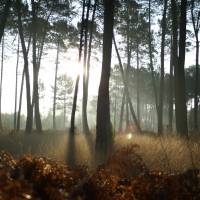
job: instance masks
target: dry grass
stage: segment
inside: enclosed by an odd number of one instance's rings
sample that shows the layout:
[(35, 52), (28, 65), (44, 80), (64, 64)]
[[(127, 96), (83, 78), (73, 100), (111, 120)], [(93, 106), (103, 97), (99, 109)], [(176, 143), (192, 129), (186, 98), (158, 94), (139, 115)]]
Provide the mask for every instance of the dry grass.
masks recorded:
[[(117, 136), (115, 140), (115, 147), (118, 149), (123, 146), (130, 144), (138, 144), (139, 148), (136, 150), (143, 159), (147, 167), (151, 170), (160, 170), (168, 172), (181, 172), (193, 167), (200, 168), (200, 137), (193, 138), (188, 142), (180, 138), (172, 136), (161, 138), (151, 136), (147, 135), (139, 135), (135, 134), (130, 140), (124, 135)], [(0, 150), (5, 150), (9, 152), (13, 155), (17, 157), (24, 154), (30, 154), (44, 156), (52, 158), (57, 160), (64, 161), (66, 160), (67, 150), (67, 144), (68, 138), (67, 133), (61, 132), (46, 131), (45, 133), (41, 134), (34, 133), (29, 135), (20, 134), (6, 135), (0, 135)], [(76, 148), (76, 160), (78, 164), (91, 165), (92, 154), (91, 155), (86, 141), (82, 134), (78, 134), (75, 138)]]
[[(159, 138), (161, 137), (156, 137), (145, 135), (133, 135), (132, 139), (128, 141), (128, 143), (135, 143), (139, 145), (138, 153), (140, 154), (148, 168), (151, 170), (160, 170), (168, 172), (181, 172), (186, 170), (190, 168), (200, 168), (200, 138), (194, 138), (189, 141), (187, 141), (178, 137), (171, 136), (165, 137)], [(127, 138), (124, 136), (119, 136), (116, 140), (116, 145), (118, 148), (123, 145), (127, 143)]]

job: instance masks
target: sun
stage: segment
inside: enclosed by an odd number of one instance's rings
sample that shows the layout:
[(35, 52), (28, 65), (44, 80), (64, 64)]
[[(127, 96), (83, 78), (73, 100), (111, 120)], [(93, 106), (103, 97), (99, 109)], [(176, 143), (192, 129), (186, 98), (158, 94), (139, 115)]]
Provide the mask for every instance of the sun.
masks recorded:
[(82, 76), (83, 72), (83, 67), (82, 63), (74, 61), (75, 62), (70, 61), (69, 63), (68, 61), (67, 73), (73, 80), (77, 80), (76, 79), (78, 75), (81, 76)]

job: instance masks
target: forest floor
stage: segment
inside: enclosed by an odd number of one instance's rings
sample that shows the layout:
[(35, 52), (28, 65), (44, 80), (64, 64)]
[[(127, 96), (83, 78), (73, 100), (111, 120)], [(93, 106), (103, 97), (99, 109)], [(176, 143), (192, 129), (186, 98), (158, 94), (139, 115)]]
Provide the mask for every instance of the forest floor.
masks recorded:
[(86, 199), (91, 200), (95, 199), (100, 200), (137, 200), (165, 200), (177, 199), (184, 200), (200, 199), (200, 137), (194, 137), (187, 141), (174, 136), (162, 137), (158, 137), (147, 135), (140, 135), (136, 134), (129, 138), (124, 134), (116, 137), (114, 146), (115, 151), (105, 164), (93, 169), (90, 161), (91, 157), (88, 146), (84, 138), (80, 133), (76, 137), (76, 157), (77, 167), (71, 168), (63, 163), (65, 162), (67, 153), (67, 143), (68, 137), (66, 133), (62, 132), (53, 133), (52, 131), (48, 131), (41, 135), (37, 133), (28, 135), (21, 134), (0, 135), (0, 200), (42, 199), (57, 200), (81, 200)]

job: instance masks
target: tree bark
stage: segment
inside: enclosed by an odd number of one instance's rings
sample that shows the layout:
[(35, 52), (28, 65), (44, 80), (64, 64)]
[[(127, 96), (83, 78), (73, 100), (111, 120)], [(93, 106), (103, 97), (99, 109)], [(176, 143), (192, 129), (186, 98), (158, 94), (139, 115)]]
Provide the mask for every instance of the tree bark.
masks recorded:
[(125, 98), (126, 96), (125, 91), (124, 89), (123, 94), (121, 106), (120, 113), (119, 128), (119, 132), (122, 132), (123, 130), (123, 118), (124, 112)]
[(188, 137), (187, 117), (186, 97), (185, 94), (185, 77), (184, 73), (185, 57), (186, 34), (186, 16), (187, 4), (187, 0), (181, 0), (181, 15), (180, 19), (179, 44), (179, 55), (178, 59), (177, 66), (175, 66), (175, 94), (176, 118), (176, 122), (177, 132), (181, 135), (187, 137)]
[[(36, 14), (36, 5), (34, 0), (31, 0), (32, 10), (32, 46), (33, 54), (32, 52), (33, 60), (33, 93), (32, 102), (32, 106), (35, 112), (35, 120), (36, 128), (38, 132), (42, 132), (42, 126), (40, 114), (39, 107), (39, 99), (38, 84), (39, 66), (37, 62), (36, 49), (37, 36), (36, 29), (37, 29), (36, 24), (37, 17)], [(35, 110), (34, 108), (35, 106)]]
[(164, 8), (162, 22), (162, 28), (161, 45), (161, 67), (160, 84), (159, 101), (158, 119), (158, 134), (163, 134), (163, 110), (164, 92), (165, 88), (164, 83), (164, 78), (165, 74), (164, 65), (165, 49), (165, 45), (166, 27), (166, 20), (167, 8), (168, 0), (164, 0)]
[(151, 71), (152, 81), (153, 89), (155, 101), (156, 110), (157, 114), (157, 119), (158, 117), (158, 111), (159, 107), (158, 102), (158, 98), (156, 84), (154, 73), (153, 58), (152, 45), (152, 41), (151, 26), (151, 0), (149, 0), (149, 13), (148, 11), (149, 17), (149, 32), (148, 36), (149, 50), (150, 67)]
[(200, 16), (199, 12), (196, 20), (195, 22), (194, 9), (194, 0), (191, 0), (191, 10), (192, 22), (195, 35), (196, 43), (196, 66), (195, 81), (195, 85), (194, 102), (194, 130), (197, 131), (198, 131), (198, 106), (199, 98), (198, 100), (199, 83), (199, 36), (200, 20)]
[(57, 49), (56, 64), (55, 72), (54, 87), (54, 91), (53, 106), (53, 129), (56, 129), (56, 116), (55, 118), (56, 114), (56, 106), (57, 90), (57, 75), (58, 71), (59, 59), (59, 40), (57, 43)]
[(104, 23), (103, 46), (103, 54), (102, 69), (100, 82), (98, 94), (97, 109), (97, 116), (96, 139), (96, 157), (97, 163), (101, 163), (105, 161), (107, 159), (112, 148), (112, 130), (110, 118), (110, 113), (109, 90), (109, 82), (111, 65), (112, 49), (113, 26), (114, 24), (114, 0), (104, 0)]
[(28, 56), (25, 44), (24, 36), (23, 32), (23, 28), (21, 18), (21, 0), (17, 0), (16, 2), (18, 3), (16, 5), (18, 17), (18, 29), (21, 41), (22, 50), (23, 52), (24, 64), (24, 68), (26, 80), (26, 89), (27, 107), (27, 111), (26, 128), (26, 132), (29, 133), (32, 131), (32, 119), (33, 121), (32, 112), (33, 114), (31, 102), (30, 85), (29, 69), (28, 64)]
[(140, 68), (139, 64), (140, 66), (139, 59), (139, 46), (137, 43), (137, 53), (136, 51), (137, 55), (137, 117), (139, 125), (140, 123), (140, 69), (138, 68)]
[(170, 71), (169, 86), (169, 115), (168, 119), (169, 117), (168, 132), (170, 132), (170, 134), (173, 130), (173, 108), (174, 102), (173, 104), (174, 91), (173, 93), (174, 89), (173, 85), (174, 81), (174, 72), (173, 74), (174, 70), (173, 61), (172, 48), (173, 46), (172, 41), (172, 37), (171, 39), (171, 45), (170, 60)]
[[(20, 129), (21, 114), (22, 99), (23, 92), (24, 82), (25, 74), (25, 70), (23, 67), (22, 77), (21, 84), (20, 93), (19, 100), (19, 104), (17, 116), (17, 121), (16, 130), (19, 131)], [(30, 35), (28, 43), (27, 52), (27, 57), (28, 55), (29, 50), (30, 46), (31, 40), (31, 35)]]
[(18, 34), (18, 38), (17, 53), (17, 58), (16, 67), (15, 82), (15, 101), (14, 116), (14, 130), (16, 130), (17, 126), (17, 103), (18, 87), (18, 76), (19, 60), (19, 47), (20, 39)]
[(84, 53), (83, 70), (83, 92), (82, 109), (82, 118), (83, 132), (88, 135), (90, 132), (88, 124), (87, 115), (87, 108), (88, 94), (88, 90), (87, 79), (89, 78), (87, 72), (88, 71), (87, 68), (88, 68), (87, 64), (88, 46), (88, 28), (89, 14), (91, 3), (91, 2), (92, 1), (88, 0), (87, 4), (87, 8), (86, 17), (84, 20)]
[[(75, 117), (77, 102), (78, 89), (79, 85), (80, 75), (77, 75), (75, 86), (73, 101), (72, 108), (70, 124), (70, 134), (72, 138), (74, 138), (75, 130)], [(81, 25), (80, 38), (79, 55), (78, 62), (81, 63), (82, 54), (83, 40), (84, 23), (85, 9), (85, 0), (83, 2), (82, 16)], [(73, 161), (74, 163), (73, 159), (71, 160), (69, 160), (68, 163), (70, 163), (70, 161), (72, 165), (74, 164)]]
[(3, 78), (4, 64), (4, 43), (5, 39), (4, 38), (4, 34), (2, 38), (2, 42), (1, 57), (1, 69), (0, 84), (0, 130), (4, 129), (3, 128), (2, 121), (2, 88), (3, 88), (2, 86), (3, 82)]

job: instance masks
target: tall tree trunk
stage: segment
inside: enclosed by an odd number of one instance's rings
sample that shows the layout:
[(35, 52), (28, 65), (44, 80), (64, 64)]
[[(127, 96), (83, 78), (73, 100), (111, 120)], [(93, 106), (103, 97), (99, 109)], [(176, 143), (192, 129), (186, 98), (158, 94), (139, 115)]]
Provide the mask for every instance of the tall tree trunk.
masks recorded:
[(24, 80), (25, 74), (25, 70), (23, 70), (21, 84), (20, 93), (19, 102), (19, 106), (17, 115), (16, 130), (19, 131), (20, 129), (21, 114), (22, 99), (23, 92)]
[[(129, 16), (130, 18), (129, 13), (129, 4), (130, 4), (129, 0), (127, 2), (127, 24), (126, 33), (127, 39), (126, 37), (127, 41), (127, 50), (126, 48), (127, 52), (127, 63), (126, 74), (126, 78), (128, 86), (129, 88), (129, 77), (130, 69), (131, 65), (130, 67), (131, 59), (131, 52), (130, 37), (130, 21)], [(126, 128), (130, 127), (129, 126), (129, 107), (128, 98), (126, 98)]]
[(122, 103), (121, 104), (120, 115), (119, 126), (119, 130), (117, 130), (121, 133), (123, 129), (123, 118), (124, 112), (125, 98), (126, 97), (125, 90), (123, 92)]
[(18, 29), (21, 41), (22, 50), (23, 52), (24, 64), (24, 68), (26, 80), (26, 89), (27, 107), (27, 111), (26, 128), (26, 132), (29, 133), (32, 131), (32, 119), (33, 121), (32, 114), (33, 113), (32, 110), (31, 100), (30, 87), (29, 68), (28, 65), (28, 56), (25, 44), (24, 36), (23, 32), (23, 28), (21, 18), (21, 0), (16, 0), (17, 4), (16, 9), (17, 7), (18, 21)]
[[(125, 105), (126, 107), (125, 107), (126, 108), (126, 128), (128, 128), (129, 127), (130, 121), (129, 121), (129, 102), (128, 102), (128, 98), (127, 97), (125, 98)], [(128, 81), (127, 81), (128, 82)], [(127, 84), (128, 84), (128, 83)]]
[(66, 120), (66, 93), (64, 96), (64, 107), (63, 111), (64, 115), (64, 128), (65, 130)]
[(111, 65), (112, 49), (113, 26), (114, 24), (114, 0), (104, 0), (104, 23), (103, 46), (103, 53), (102, 68), (101, 77), (98, 94), (97, 109), (97, 116), (96, 139), (96, 157), (97, 163), (101, 163), (105, 161), (108, 157), (111, 149), (112, 149), (112, 130), (110, 118), (110, 113), (109, 90), (109, 82)]
[(82, 118), (83, 132), (88, 135), (89, 134), (90, 134), (88, 123), (87, 116), (87, 106), (88, 94), (87, 81), (88, 77), (87, 70), (87, 63), (88, 45), (88, 29), (89, 13), (91, 4), (91, 0), (88, 0), (87, 3), (87, 8), (86, 17), (84, 21), (84, 40), (84, 53), (83, 70), (83, 92), (82, 109)]
[(2, 42), (1, 57), (1, 69), (0, 84), (0, 130), (4, 129), (3, 128), (2, 121), (2, 90), (3, 86), (2, 88), (3, 80), (3, 76), (4, 62), (4, 34), (2, 38)]
[[(67, 160), (66, 158), (67, 163), (71, 166), (74, 166), (75, 164), (75, 128), (75, 117), (77, 102), (78, 89), (79, 85), (80, 75), (77, 75), (76, 81), (75, 83), (75, 87), (73, 100), (71, 116), (70, 123), (69, 137), (68, 141), (68, 145)], [(79, 55), (78, 62), (81, 63), (82, 54), (83, 40), (84, 23), (85, 9), (85, 0), (83, 2), (82, 16), (81, 23), (80, 38)]]
[(87, 78), (86, 82), (87, 96), (88, 94), (89, 79), (90, 77), (90, 65), (92, 45), (94, 29), (94, 24), (96, 11), (98, 0), (95, 0), (93, 7), (93, 11), (92, 16), (91, 25), (89, 33), (90, 36), (89, 41), (88, 52), (87, 67)]
[(200, 16), (199, 12), (197, 17), (196, 15), (196, 19), (195, 21), (194, 10), (194, 0), (191, 0), (191, 10), (192, 22), (195, 35), (196, 43), (196, 67), (195, 80), (195, 84), (194, 101), (194, 130), (197, 131), (198, 131), (198, 106), (199, 98), (198, 100), (199, 83), (199, 36), (200, 20)]
[(17, 55), (16, 69), (15, 80), (15, 100), (14, 115), (14, 130), (16, 130), (17, 126), (17, 102), (18, 88), (18, 74), (19, 60), (19, 47), (20, 39), (18, 34), (18, 40)]
[(159, 101), (158, 119), (158, 134), (163, 134), (163, 110), (164, 92), (164, 88), (165, 90), (164, 83), (164, 73), (165, 75), (164, 67), (164, 63), (165, 49), (165, 45), (166, 27), (166, 20), (167, 8), (168, 0), (164, 0), (164, 8), (162, 22), (162, 28), (161, 45), (161, 67), (160, 84)]
[(139, 64), (140, 66), (139, 59), (139, 46), (137, 43), (137, 117), (139, 125), (140, 123), (140, 69), (138, 68), (140, 68)]
[(197, 132), (199, 130), (199, 126), (198, 123), (199, 125), (198, 114), (198, 110), (199, 96), (198, 98), (199, 90), (199, 43), (198, 34), (196, 37), (196, 66), (195, 81), (195, 88), (194, 103), (194, 128)]
[(39, 66), (37, 62), (36, 49), (37, 36), (36, 29), (36, 22), (37, 18), (36, 13), (36, 5), (34, 0), (31, 0), (32, 10), (32, 33), (33, 41), (32, 39), (33, 57), (33, 90), (32, 105), (32, 109), (34, 109), (35, 113), (35, 120), (36, 128), (38, 132), (42, 132), (42, 126), (40, 114), (39, 107), (39, 99), (38, 84)]
[(158, 102), (158, 98), (156, 84), (154, 73), (153, 59), (152, 44), (152, 40), (151, 25), (151, 0), (149, 0), (149, 13), (148, 11), (149, 17), (149, 32), (148, 36), (149, 50), (150, 67), (151, 71), (152, 81), (153, 89), (155, 101), (156, 110), (157, 114), (157, 119), (158, 117), (158, 111), (159, 107)]
[(176, 123), (177, 131), (180, 135), (188, 137), (187, 117), (186, 97), (185, 94), (185, 77), (184, 73), (185, 57), (186, 34), (186, 16), (187, 4), (187, 0), (181, 0), (181, 15), (180, 19), (179, 44), (179, 54), (177, 66), (175, 66), (175, 95), (176, 115)]
[[(17, 121), (16, 130), (19, 131), (20, 129), (21, 114), (22, 100), (23, 91), (24, 83), (25, 74), (25, 70), (23, 67), (22, 77), (21, 84), (20, 93), (19, 100), (19, 104), (17, 116)], [(28, 43), (27, 52), (27, 57), (29, 52), (31, 41), (31, 35), (30, 35)]]
[[(79, 85), (80, 75), (78, 75), (76, 79), (74, 94), (72, 108), (70, 124), (70, 135), (74, 136), (73, 135), (75, 134), (75, 117), (77, 102), (78, 89)], [(83, 2), (82, 16), (81, 23), (80, 39), (79, 54), (78, 62), (80, 63), (81, 61), (82, 55), (83, 39), (84, 24), (85, 8), (85, 0)]]
[(140, 133), (142, 132), (136, 116), (134, 110), (131, 100), (130, 96), (129, 89), (126, 78), (124, 72), (120, 56), (117, 46), (114, 35), (113, 34), (113, 39), (115, 48), (117, 55), (119, 63), (121, 75), (122, 75), (122, 79), (124, 84), (124, 86), (126, 97), (128, 100), (129, 105), (131, 114), (135, 124), (138, 132)]
[(169, 86), (169, 117), (168, 132), (170, 132), (170, 134), (173, 130), (173, 104), (174, 88), (173, 86), (174, 80), (173, 76), (174, 78), (174, 72), (173, 74), (174, 70), (173, 59), (172, 50), (173, 46), (172, 41), (172, 37), (171, 39), (171, 45), (170, 60), (170, 71)]
[(55, 118), (56, 114), (56, 106), (57, 90), (57, 75), (58, 71), (59, 59), (59, 40), (57, 43), (57, 49), (56, 64), (55, 72), (54, 87), (54, 91), (53, 106), (53, 129), (56, 129), (56, 116)]
[(3, 13), (1, 14), (0, 21), (0, 44), (2, 39), (2, 38), (4, 34), (4, 30), (7, 20), (9, 13), (9, 12), (11, 5), (11, 0), (7, 0), (5, 6)]

